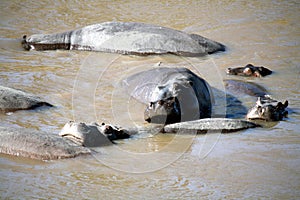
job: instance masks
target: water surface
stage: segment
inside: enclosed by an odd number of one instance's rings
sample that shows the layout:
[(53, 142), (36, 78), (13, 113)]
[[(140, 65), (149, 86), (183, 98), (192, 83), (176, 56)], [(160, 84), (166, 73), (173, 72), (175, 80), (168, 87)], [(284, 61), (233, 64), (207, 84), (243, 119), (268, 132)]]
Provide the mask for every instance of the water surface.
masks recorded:
[[(142, 126), (146, 124), (142, 120), (144, 106), (124, 94), (118, 87), (118, 82), (127, 76), (139, 71), (151, 68), (161, 61), (162, 65), (187, 67), (205, 78), (213, 87), (224, 88), (222, 80), (231, 78), (246, 79), (227, 76), (224, 71), (228, 67), (244, 66), (249, 63), (265, 66), (275, 71), (271, 76), (257, 79), (251, 78), (247, 80), (263, 85), (275, 99), (289, 100), (289, 117), (283, 121), (273, 124), (268, 128), (257, 128), (224, 135), (216, 134), (181, 136), (142, 133), (139, 137), (123, 141), (117, 146), (96, 149), (98, 153), (94, 156), (74, 159), (44, 162), (4, 155), (0, 156), (0, 188), (1, 198), (15, 199), (50, 198), (77, 199), (122, 199), (130, 197), (134, 199), (225, 199), (233, 199), (296, 199), (300, 197), (300, 150), (299, 127), (300, 87), (299, 22), (300, 4), (296, 1), (267, 0), (263, 1), (142, 1), (57, 1), (2, 1), (0, 5), (1, 12), (0, 47), (0, 84), (21, 89), (41, 96), (57, 107), (53, 109), (43, 109), (35, 111), (21, 111), (0, 115), (0, 126), (29, 128), (57, 134), (68, 120), (108, 122), (126, 126)], [(202, 35), (225, 44), (229, 48), (226, 52), (202, 58), (183, 58), (169, 55), (142, 57), (89, 52), (69, 51), (23, 51), (18, 40), (25, 34), (61, 32), (104, 21), (135, 21), (156, 24)], [(247, 108), (254, 103), (252, 99), (245, 98), (243, 102)]]

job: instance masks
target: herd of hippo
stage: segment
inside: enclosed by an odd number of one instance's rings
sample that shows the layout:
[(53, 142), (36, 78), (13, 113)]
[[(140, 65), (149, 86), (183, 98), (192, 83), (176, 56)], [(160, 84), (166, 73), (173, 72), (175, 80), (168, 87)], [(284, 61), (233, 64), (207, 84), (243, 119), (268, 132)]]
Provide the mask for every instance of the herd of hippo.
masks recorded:
[[(144, 117), (146, 122), (162, 124), (161, 133), (181, 133), (215, 131), (230, 132), (260, 126), (252, 120), (278, 121), (287, 116), (286, 108), (288, 104), (287, 100), (283, 103), (272, 99), (261, 86), (251, 83), (234, 80), (224, 81), (226, 91), (235, 90), (241, 91), (248, 95), (256, 96), (257, 100), (253, 107), (248, 110), (245, 119), (227, 118), (218, 117), (214, 112), (214, 99), (218, 90), (212, 87), (202, 78), (187, 68), (171, 68), (158, 66), (150, 70), (143, 71), (130, 76), (123, 80), (121, 84), (130, 95), (145, 105)], [(225, 51), (224, 45), (196, 34), (190, 34), (164, 27), (141, 23), (106, 22), (92, 25), (79, 29), (62, 33), (33, 35), (29, 37), (23, 36), (22, 46), (27, 50), (54, 50), (58, 49), (71, 50), (86, 50), (125, 54), (144, 55), (169, 53), (184, 56), (205, 56), (220, 51)], [(105, 123), (99, 124), (95, 123), (91, 124), (80, 123), (69, 121), (58, 134), (49, 133), (27, 129), (20, 129), (9, 127), (0, 127), (0, 153), (15, 155), (45, 160), (75, 157), (84, 154), (91, 154), (91, 147), (115, 144), (114, 140), (129, 138), (134, 134), (138, 134), (140, 130), (132, 129), (126, 129)], [(42, 106), (53, 107), (50, 103), (44, 101), (39, 97), (17, 89), (0, 86), (0, 111), (4, 113), (37, 108)], [(271, 74), (272, 71), (264, 67), (257, 67), (249, 64), (244, 67), (234, 68), (228, 68), (227, 74), (236, 75), (261, 77)], [(228, 100), (233, 96), (228, 93)]]

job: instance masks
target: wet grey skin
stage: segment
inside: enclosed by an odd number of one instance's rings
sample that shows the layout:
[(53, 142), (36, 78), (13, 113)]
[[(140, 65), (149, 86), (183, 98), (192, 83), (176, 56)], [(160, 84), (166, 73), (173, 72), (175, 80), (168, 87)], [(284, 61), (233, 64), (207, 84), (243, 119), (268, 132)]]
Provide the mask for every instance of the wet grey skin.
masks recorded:
[(194, 134), (205, 133), (209, 131), (212, 132), (217, 132), (221, 131), (223, 133), (227, 133), (234, 132), (240, 130), (251, 128), (259, 127), (260, 125), (254, 123), (249, 121), (237, 119), (221, 118), (205, 118), (207, 119), (202, 119), (191, 121), (169, 124), (165, 126), (164, 127), (163, 131), (167, 133), (171, 133), (190, 134)]
[(248, 82), (237, 80), (224, 80), (224, 85), (226, 89), (226, 92), (232, 94), (236, 96), (244, 95), (246, 94), (250, 96), (257, 97), (262, 97), (266, 95), (267, 95), (267, 90), (262, 86), (252, 82)]
[(169, 28), (148, 24), (133, 22), (106, 22), (98, 24), (90, 25), (76, 30), (68, 31), (63, 33), (47, 34), (36, 34), (29, 37), (23, 36), (22, 47), (27, 50), (54, 50), (58, 49), (71, 50), (81, 50), (126, 54), (145, 55), (154, 54), (164, 54), (168, 53), (185, 56), (202, 56), (220, 51), (225, 51), (225, 46), (219, 43), (196, 34), (190, 34)]
[(76, 123), (71, 121), (65, 125), (59, 134), (56, 134), (28, 129), (0, 127), (0, 153), (31, 158), (41, 160), (50, 160), (72, 158), (82, 155), (90, 155), (92, 152), (91, 147), (99, 147), (113, 144), (115, 140), (127, 138), (131, 136), (126, 132), (118, 127), (102, 123), (101, 125), (95, 124)]
[(226, 71), (227, 74), (232, 75), (246, 76), (263, 77), (272, 74), (272, 71), (262, 66), (258, 67), (251, 64), (247, 64), (245, 67), (229, 68)]
[(35, 95), (30, 94), (23, 91), (7, 87), (1, 86), (0, 87), (0, 112), (11, 112), (19, 110), (25, 110), (34, 109), (43, 106), (50, 107), (54, 107), (51, 104), (44, 101), (39, 97)]

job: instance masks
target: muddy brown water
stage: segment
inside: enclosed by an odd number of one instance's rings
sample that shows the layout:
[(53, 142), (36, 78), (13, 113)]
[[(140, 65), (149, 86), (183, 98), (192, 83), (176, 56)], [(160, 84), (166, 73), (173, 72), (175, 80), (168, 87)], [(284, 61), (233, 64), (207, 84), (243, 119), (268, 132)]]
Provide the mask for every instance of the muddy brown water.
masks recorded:
[[(261, 84), (277, 99), (290, 101), (289, 117), (278, 123), (268, 124), (268, 128), (257, 128), (224, 135), (213, 133), (202, 135), (174, 135), (151, 133), (143, 133), (132, 139), (121, 141), (119, 145), (94, 149), (94, 156), (66, 160), (50, 161), (38, 161), (4, 155), (0, 155), (0, 189), (1, 199), (133, 199), (296, 199), (300, 197), (300, 147), (299, 126), (300, 89), (299, 21), (300, 5), (298, 1), (281, 1), (277, 0), (255, 1), (148, 1), (55, 1), (1, 1), (0, 58), (0, 84), (21, 89), (41, 96), (56, 106), (56, 108), (0, 114), (0, 126), (6, 126), (28, 128), (51, 132), (56, 135), (66, 122), (72, 119), (88, 122), (92, 121), (116, 123), (125, 126), (141, 126), (145, 125), (142, 119), (144, 106), (125, 95), (118, 87), (118, 82), (123, 78), (141, 70), (150, 69), (161, 61), (163, 66), (186, 66), (203, 77), (213, 86), (224, 89), (222, 80), (230, 78), (246, 80), (246, 78), (229, 77), (225, 73), (225, 68), (241, 66), (251, 63), (268, 67), (275, 71), (271, 76), (259, 79), (249, 78), (247, 80)], [(23, 51), (17, 40), (25, 34), (61, 32), (95, 23), (113, 21), (136, 21), (161, 25), (193, 33), (197, 33), (225, 44), (228, 48), (227, 52), (200, 58), (183, 58), (170, 55), (142, 57), (99, 53), (72, 51)], [(256, 101), (251, 98), (244, 98), (243, 103), (247, 108)], [(224, 101), (221, 97), (217, 102), (220, 106)], [(224, 112), (221, 107), (217, 112)]]

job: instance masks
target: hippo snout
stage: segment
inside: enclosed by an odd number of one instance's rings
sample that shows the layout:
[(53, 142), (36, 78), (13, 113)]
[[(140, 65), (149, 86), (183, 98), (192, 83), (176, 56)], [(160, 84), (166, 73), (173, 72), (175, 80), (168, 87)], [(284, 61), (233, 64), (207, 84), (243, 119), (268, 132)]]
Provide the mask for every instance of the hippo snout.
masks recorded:
[(168, 124), (173, 123), (180, 122), (181, 114), (179, 104), (177, 98), (173, 97), (168, 98), (163, 100), (159, 100), (155, 102), (150, 102), (148, 106), (146, 108), (144, 114), (144, 120), (150, 123)]

